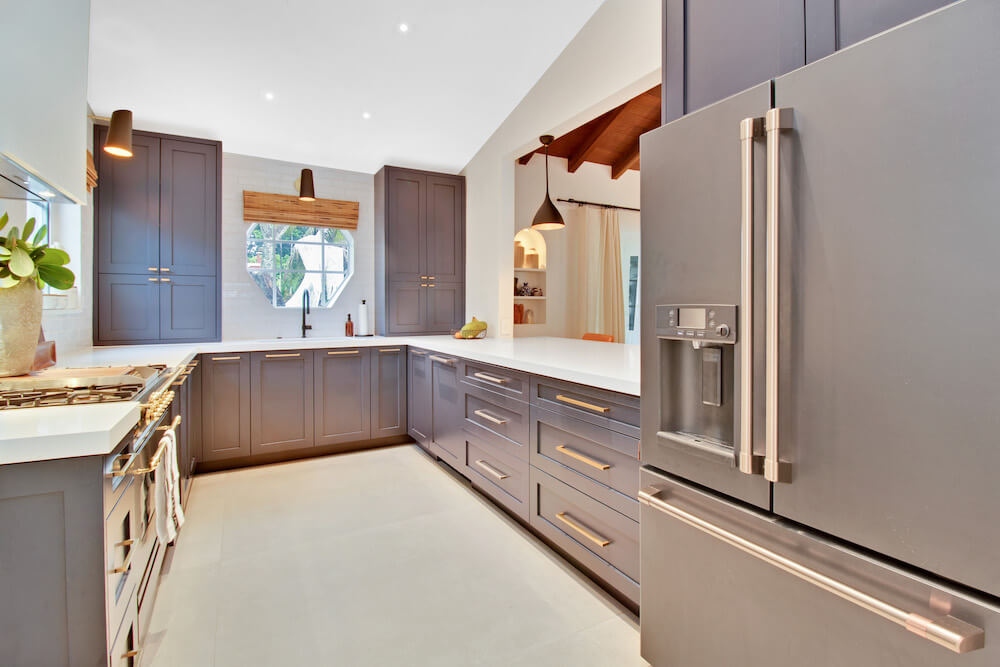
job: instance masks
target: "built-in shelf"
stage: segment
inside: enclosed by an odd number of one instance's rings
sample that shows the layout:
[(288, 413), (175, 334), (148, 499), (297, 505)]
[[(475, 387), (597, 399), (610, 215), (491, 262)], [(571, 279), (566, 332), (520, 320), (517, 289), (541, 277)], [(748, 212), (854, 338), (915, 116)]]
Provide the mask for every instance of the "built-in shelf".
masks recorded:
[(516, 300), (544, 300), (547, 298), (544, 296), (521, 296), (515, 295), (514, 298)]

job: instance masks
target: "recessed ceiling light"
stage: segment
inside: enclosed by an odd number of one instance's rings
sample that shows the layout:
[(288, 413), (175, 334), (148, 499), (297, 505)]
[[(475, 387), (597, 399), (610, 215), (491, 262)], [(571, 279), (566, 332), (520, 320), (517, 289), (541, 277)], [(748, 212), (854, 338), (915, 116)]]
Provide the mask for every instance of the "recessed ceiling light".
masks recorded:
[(371, 113), (367, 111), (364, 111), (362, 114), (362, 118), (366, 120), (370, 119), (371, 117)]
[(409, 31), (409, 26), (405, 23), (400, 23), (398, 27), (398, 28), (401, 33), (405, 33)]
[(274, 99), (274, 94), (271, 92), (265, 92), (264, 96), (267, 101), (273, 101)]

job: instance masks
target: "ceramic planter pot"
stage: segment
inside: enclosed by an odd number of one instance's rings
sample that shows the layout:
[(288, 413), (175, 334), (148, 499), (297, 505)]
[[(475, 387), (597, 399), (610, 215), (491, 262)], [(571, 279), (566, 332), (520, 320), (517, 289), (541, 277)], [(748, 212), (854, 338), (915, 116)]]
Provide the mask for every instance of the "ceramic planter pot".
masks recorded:
[(23, 280), (15, 287), (0, 289), (0, 377), (19, 375), (27, 373), (32, 365), (41, 328), (42, 312), (42, 293), (32, 280)]

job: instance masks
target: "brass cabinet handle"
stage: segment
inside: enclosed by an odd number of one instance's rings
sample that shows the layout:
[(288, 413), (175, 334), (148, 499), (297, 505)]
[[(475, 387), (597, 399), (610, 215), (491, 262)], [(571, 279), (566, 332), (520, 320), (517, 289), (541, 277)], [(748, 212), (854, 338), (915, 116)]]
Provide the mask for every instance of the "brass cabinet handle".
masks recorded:
[(132, 539), (127, 539), (116, 543), (115, 546), (117, 547), (121, 547), (130, 546), (134, 544), (136, 540)]
[(411, 349), (410, 352), (415, 356), (423, 356), (427, 355), (427, 352), (422, 350), (417, 350)]
[(148, 267), (148, 270), (151, 271), (158, 271), (158, 267)]
[(149, 277), (147, 280), (151, 282), (158, 282), (159, 279), (156, 277)]
[(126, 659), (136, 657), (141, 653), (142, 649), (140, 648), (138, 649), (134, 649), (127, 652), (121, 655), (121, 659)]
[(356, 355), (360, 354), (360, 350), (333, 350), (326, 353), (329, 355)]
[(296, 358), (301, 356), (300, 353), (277, 353), (273, 354), (269, 353), (264, 356), (267, 358)]
[(233, 356), (213, 357), (210, 359), (213, 361), (221, 361), (238, 360), (242, 357), (238, 356)]
[(447, 365), (452, 366), (455, 364), (455, 359), (443, 357), (435, 355), (431, 355), (429, 358), (434, 361)]
[(134, 549), (129, 549), (121, 565), (110, 570), (109, 569), (109, 573), (114, 574), (119, 574), (127, 572), (129, 568), (131, 559), (134, 552)]
[(500, 425), (506, 424), (508, 420), (502, 419), (495, 417), (484, 410), (475, 410), (474, 414), (495, 424)]
[(609, 413), (610, 408), (593, 404), (569, 397), (561, 394), (556, 394), (556, 400), (569, 404), (602, 413)]
[(169, 278), (162, 278), (163, 277), (159, 278), (160, 283), (161, 282), (171, 282), (171, 279)]
[(727, 530), (707, 520), (686, 511), (664, 499), (662, 489), (652, 486), (641, 490), (637, 497), (641, 503), (680, 521), (783, 571), (903, 627), (909, 631), (957, 653), (965, 653), (982, 648), (985, 644), (985, 633), (983, 629), (948, 615), (931, 618), (893, 606), (887, 602), (801, 564)]
[(510, 381), (506, 378), (496, 377), (485, 373), (477, 372), (473, 374), (474, 377), (498, 384), (505, 384)]
[(431, 283), (431, 284), (426, 285), (430, 288), (432, 288), (436, 287), (436, 284)]
[(387, 353), (400, 352), (402, 348), (384, 348), (379, 350), (381, 354), (382, 353)]
[(428, 284), (426, 283), (421, 283), (420, 286), (423, 287), (428, 287)]
[(591, 531), (573, 519), (565, 512), (560, 512), (554, 516), (558, 519), (578, 533), (595, 544), (603, 548), (611, 544), (611, 541)]
[(609, 470), (612, 466), (610, 465), (591, 458), (564, 445), (559, 445), (554, 448), (561, 453), (577, 460), (585, 464), (600, 470)]
[(434, 280), (437, 278), (434, 276), (427, 276), (427, 279), (430, 280)]
[(501, 472), (482, 459), (475, 461), (476, 465), (483, 469), (492, 476), (501, 481), (508, 478), (509, 476)]
[(169, 272), (172, 270), (169, 268), (160, 268), (159, 270), (162, 272)]

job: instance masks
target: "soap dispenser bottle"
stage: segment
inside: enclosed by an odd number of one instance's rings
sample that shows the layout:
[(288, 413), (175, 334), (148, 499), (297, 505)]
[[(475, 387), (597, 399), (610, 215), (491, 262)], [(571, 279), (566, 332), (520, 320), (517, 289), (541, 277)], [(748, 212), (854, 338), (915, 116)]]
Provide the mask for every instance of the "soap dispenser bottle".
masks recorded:
[(350, 337), (354, 337), (354, 324), (351, 319), (351, 315), (348, 313), (347, 318), (345, 325), (345, 336)]

